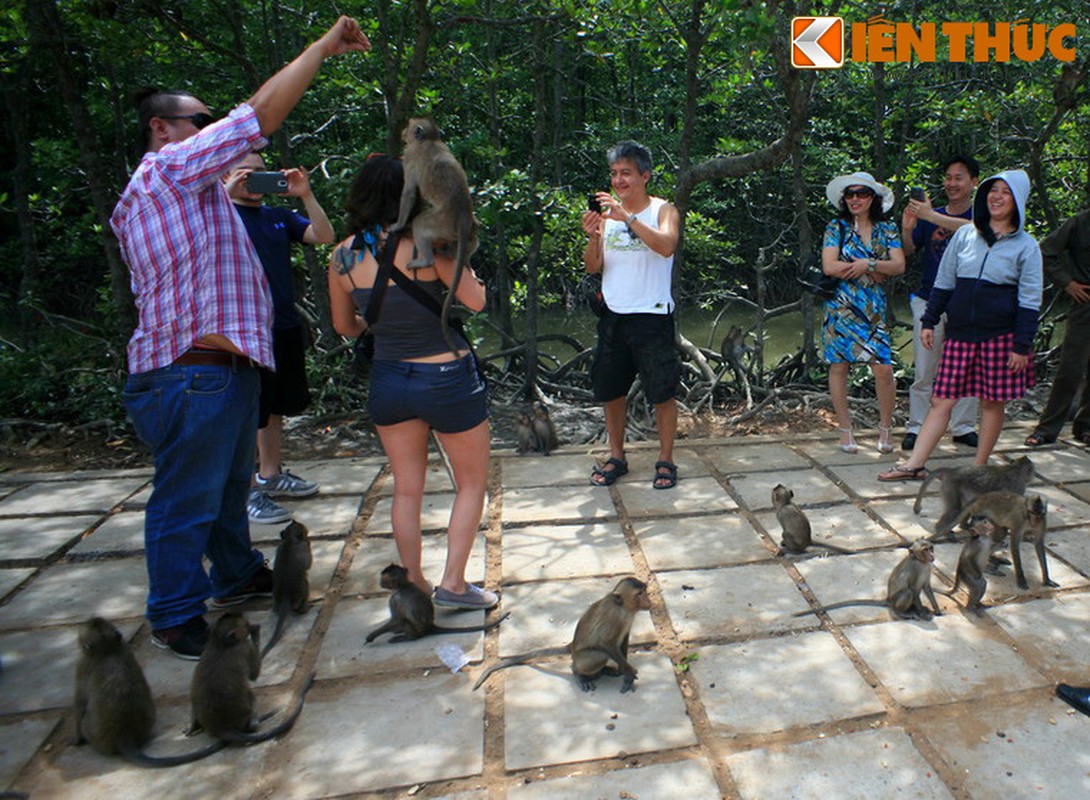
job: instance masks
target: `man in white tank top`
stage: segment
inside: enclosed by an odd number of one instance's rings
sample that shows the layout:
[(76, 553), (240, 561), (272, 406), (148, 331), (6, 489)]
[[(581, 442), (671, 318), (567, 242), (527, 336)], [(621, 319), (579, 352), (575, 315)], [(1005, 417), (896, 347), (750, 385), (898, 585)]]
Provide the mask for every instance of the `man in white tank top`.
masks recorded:
[(677, 468), (671, 456), (677, 427), (676, 392), (680, 374), (680, 358), (676, 346), (671, 289), (673, 258), (679, 235), (679, 213), (673, 205), (646, 192), (652, 169), (651, 151), (636, 142), (625, 141), (607, 151), (613, 193), (598, 192), (593, 198), (601, 209), (584, 212), (582, 222), (589, 239), (582, 257), (589, 274), (602, 273), (602, 292), (606, 307), (598, 325), (598, 339), (592, 372), (595, 399), (603, 403), (611, 453), (606, 463), (593, 470), (590, 483), (608, 487), (629, 470), (624, 451), (626, 395), (638, 373), (646, 397), (655, 407), (660, 449), (652, 486), (664, 490), (676, 486)]

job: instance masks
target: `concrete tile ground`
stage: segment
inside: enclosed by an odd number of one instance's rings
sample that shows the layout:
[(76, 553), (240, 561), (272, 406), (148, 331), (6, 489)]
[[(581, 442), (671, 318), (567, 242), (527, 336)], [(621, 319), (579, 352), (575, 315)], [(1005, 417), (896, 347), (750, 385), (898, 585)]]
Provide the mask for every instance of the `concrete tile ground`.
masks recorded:
[[(656, 451), (652, 445), (630, 447), (631, 472), (609, 490), (587, 485), (593, 453), (562, 449), (547, 458), (496, 452), (488, 509), (467, 575), (500, 591), (511, 617), (498, 628), (396, 644), (363, 641), (388, 613), (377, 573), (397, 556), (390, 518), (392, 482), (384, 460), (349, 458), (290, 465), (294, 471), (323, 484), (319, 496), (284, 503), (311, 529), (315, 555), (308, 612), (292, 616), (255, 685), (260, 710), (283, 709), (311, 671), (318, 677), (295, 729), (277, 741), (229, 751), (174, 770), (147, 771), (69, 744), (76, 626), (91, 613), (108, 617), (130, 638), (160, 707), (154, 754), (193, 750), (202, 740), (185, 738), (191, 665), (152, 648), (142, 616), (145, 590), (142, 509), (151, 491), (147, 470), (0, 475), (0, 788), (28, 792), (34, 798), (441, 798), (483, 800), (836, 797), (1001, 798), (1090, 796), (1090, 722), (1053, 697), (1056, 682), (1090, 685), (1090, 459), (1085, 448), (1066, 440), (1050, 448), (1026, 451), (1024, 426), (1011, 426), (1001, 435), (997, 463), (1029, 453), (1040, 473), (1030, 489), (1049, 501), (1048, 559), (1056, 589), (1043, 586), (1031, 545), (1021, 547), (1030, 589), (1019, 591), (1011, 574), (989, 578), (983, 617), (963, 612), (964, 594), (939, 598), (944, 615), (927, 622), (894, 621), (883, 608), (857, 607), (795, 617), (813, 604), (883, 596), (887, 575), (909, 541), (928, 532), (940, 510), (936, 481), (913, 514), (918, 483), (879, 484), (874, 477), (893, 457), (875, 452), (873, 431), (861, 433), (859, 454), (842, 453), (833, 434), (678, 442), (680, 484), (667, 493), (650, 487)], [(636, 692), (622, 695), (618, 678), (603, 677), (592, 694), (579, 691), (562, 650), (584, 609), (629, 573), (648, 581), (654, 607), (633, 625), (630, 656), (639, 673)], [(771, 487), (782, 481), (811, 519), (815, 538), (858, 552), (775, 557), (781, 530), (771, 509)], [(424, 515), (424, 565), (434, 581), (442, 570), (452, 486), (438, 461), (429, 469)], [(492, 677), (480, 691), (471, 690), (483, 663), (552, 648)], [(950, 587), (960, 545), (938, 546), (933, 586)], [(969, 453), (946, 438), (931, 465), (967, 464)], [(271, 558), (281, 526), (252, 526), (254, 543)], [(479, 626), (485, 614), (442, 611), (440, 625)], [(454, 674), (442, 663), (440, 644), (462, 651), (469, 665)], [(267, 635), (275, 623), (266, 600), (245, 609)]]

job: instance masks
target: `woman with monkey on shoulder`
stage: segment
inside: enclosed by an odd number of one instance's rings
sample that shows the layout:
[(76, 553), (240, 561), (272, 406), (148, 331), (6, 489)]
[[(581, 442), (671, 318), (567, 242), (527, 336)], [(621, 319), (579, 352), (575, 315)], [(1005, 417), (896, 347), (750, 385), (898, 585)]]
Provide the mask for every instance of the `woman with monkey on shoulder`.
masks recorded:
[[(348, 237), (333, 252), (328, 271), (331, 312), (335, 329), (342, 335), (356, 337), (369, 329), (374, 338), (368, 408), (391, 466), (394, 482), (392, 516), (395, 544), (410, 581), (430, 595), (433, 589), (422, 572), (421, 514), (430, 432), (434, 430), (450, 460), (457, 489), (448, 526), (447, 560), (442, 578), (435, 590), (434, 603), (439, 606), (486, 609), (499, 603), (495, 594), (465, 581), (465, 570), (483, 514), (490, 449), (489, 415), (486, 388), (464, 335), (452, 330), (459, 353), (453, 353), (444, 338), (439, 315), (414, 294), (422, 293), (441, 306), (444, 291), (453, 291), (460, 302), (475, 312), (485, 305), (485, 290), (468, 264), (455, 288), (450, 285), (456, 270), (453, 259), (436, 251), (433, 266), (407, 270), (415, 252), (411, 227), (390, 239), (395, 248), (392, 269), (401, 274), (389, 281), (370, 329), (364, 317), (370, 302), (389, 228), (397, 222), (405, 172), (399, 158), (372, 154), (358, 171), (346, 199)], [(412, 281), (415, 290), (404, 289), (398, 282)]]

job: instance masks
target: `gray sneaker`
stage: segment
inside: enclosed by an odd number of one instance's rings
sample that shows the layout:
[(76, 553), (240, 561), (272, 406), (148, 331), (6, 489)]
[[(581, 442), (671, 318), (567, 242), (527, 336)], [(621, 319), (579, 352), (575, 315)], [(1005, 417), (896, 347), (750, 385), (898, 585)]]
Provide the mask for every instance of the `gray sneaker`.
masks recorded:
[(259, 473), (255, 475), (255, 487), (271, 497), (308, 497), (318, 492), (318, 484), (301, 478), (285, 470), (283, 470), (277, 474), (267, 479), (262, 477)]
[(292, 519), (292, 513), (278, 504), (261, 491), (256, 489), (251, 489), (247, 505), (248, 518), (251, 523), (274, 524), (286, 522)]

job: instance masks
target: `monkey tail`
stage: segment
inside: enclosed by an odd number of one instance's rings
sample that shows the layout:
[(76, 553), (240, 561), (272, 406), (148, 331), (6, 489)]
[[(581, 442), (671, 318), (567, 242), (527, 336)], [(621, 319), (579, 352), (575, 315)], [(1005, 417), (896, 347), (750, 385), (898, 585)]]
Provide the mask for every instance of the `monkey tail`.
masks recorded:
[(811, 546), (823, 548), (842, 554), (851, 555), (856, 553), (856, 551), (850, 550), (833, 544), (821, 542), (811, 541)]
[(268, 641), (260, 652), (260, 658), (263, 660), (266, 655), (281, 638), (285, 625), (287, 614), (284, 609), (274, 609), (277, 617), (274, 629)]
[(475, 692), (495, 672), (514, 666), (524, 665), (533, 659), (546, 656), (564, 654), (570, 652), (570, 646), (565, 646), (561, 648), (543, 648), (520, 655), (507, 658), (485, 669), (472, 687)]
[(937, 477), (947, 472), (948, 468), (942, 468), (929, 471), (920, 486), (915, 500), (913, 506), (914, 514), (919, 515), (923, 498), (931, 482)]
[(855, 599), (838, 602), (833, 604), (813, 608), (793, 614), (794, 617), (799, 617), (837, 609), (846, 607), (857, 606), (879, 607), (888, 608), (889, 604), (885, 601), (870, 599)]
[(453, 354), (458, 355), (458, 348), (451, 331), (449, 321), (450, 311), (464, 270), (469, 260), (469, 240), (472, 233), (473, 220), (471, 211), (465, 211), (459, 221), (457, 234), (458, 238), (456, 250), (455, 267), (452, 281), (443, 303), (440, 317), (441, 329), (444, 340)]
[(125, 745), (120, 748), (120, 753), (125, 760), (137, 766), (152, 768), (166, 768), (186, 764), (202, 759), (223, 749), (228, 745), (228, 741), (218, 740), (202, 749), (172, 756), (152, 756), (131, 745)]
[[(315, 680), (315, 673), (312, 673), (300, 691), (294, 707), (283, 721), (268, 730), (251, 733), (240, 731), (225, 731), (220, 734), (220, 738), (227, 742), (241, 744), (256, 744), (279, 736), (291, 729), (295, 723), (303, 708), (305, 697)], [(266, 715), (264, 719), (271, 715)]]
[(448, 627), (436, 625), (432, 625), (432, 632), (443, 633), (458, 633), (486, 631), (497, 626), (510, 616), (510, 612), (506, 612), (498, 619), (486, 624), (478, 626), (456, 627)]

